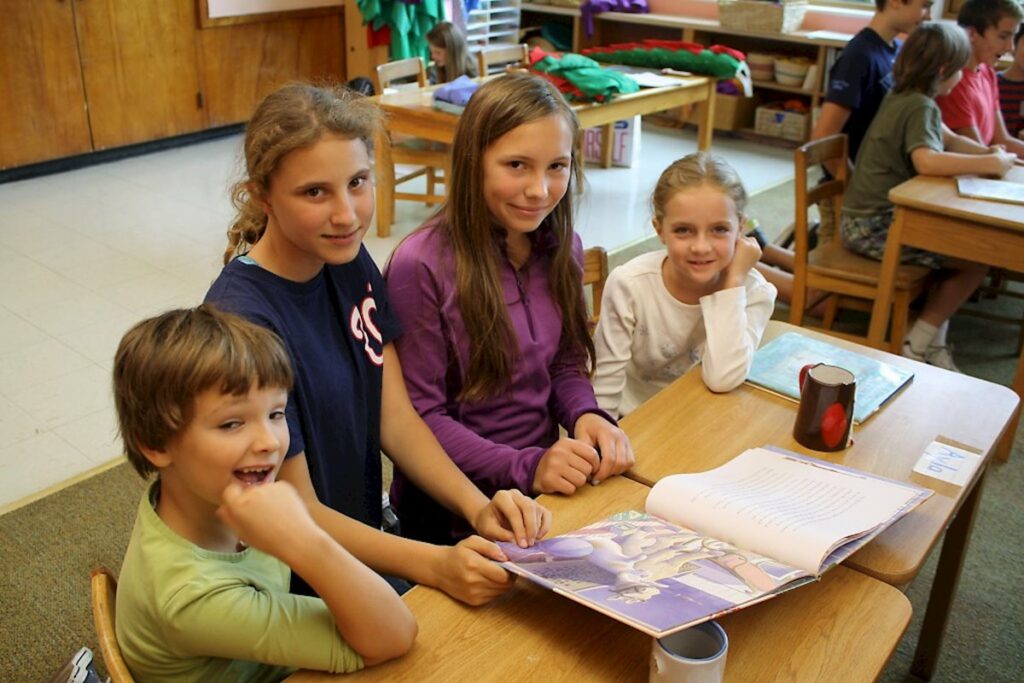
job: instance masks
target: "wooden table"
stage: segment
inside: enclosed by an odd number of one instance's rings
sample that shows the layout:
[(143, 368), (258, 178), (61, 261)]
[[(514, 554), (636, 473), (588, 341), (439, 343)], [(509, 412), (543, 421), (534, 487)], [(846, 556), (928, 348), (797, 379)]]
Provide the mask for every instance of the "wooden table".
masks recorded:
[[(651, 639), (641, 632), (519, 578), (514, 590), (485, 607), (470, 608), (435, 590), (418, 586), (403, 597), (418, 619), (419, 633), (413, 650), (403, 658), (343, 678), (347, 681), (563, 681), (647, 681)], [(726, 671), (726, 681), (873, 681), (880, 674), (909, 622), (911, 610), (906, 597), (897, 589), (841, 566), (827, 573), (820, 583), (804, 586), (771, 600), (719, 619), (730, 640)], [(586, 487), (571, 498), (544, 496), (542, 501), (554, 511), (554, 533), (562, 533), (629, 508), (642, 510), (648, 487), (618, 476), (595, 487)], [(302, 671), (287, 679), (294, 683), (341, 680), (342, 676)]]
[[(891, 189), (888, 197), (895, 205), (894, 219), (889, 231), (880, 273), (880, 294), (874, 303), (868, 338), (873, 345), (882, 347), (887, 328), (900, 247), (911, 246), (954, 257), (1016, 271), (1024, 271), (1024, 207), (1014, 204), (959, 197), (955, 179), (926, 176), (917, 176)], [(997, 457), (1004, 461), (1008, 459), (1020, 415), (1018, 410), (997, 449)], [(1024, 352), (1021, 353), (1012, 387), (1019, 397), (1024, 398)], [(1005, 179), (1024, 184), (1024, 167), (1014, 166)]]
[[(715, 79), (695, 76), (678, 78), (679, 85), (654, 88), (643, 88), (638, 92), (618, 96), (606, 103), (577, 103), (572, 105), (582, 129), (600, 126), (604, 128), (602, 143), (602, 166), (606, 168), (611, 165), (613, 126), (616, 121), (686, 105), (704, 102), (705, 106), (699, 107), (698, 150), (710, 150), (713, 130)], [(377, 96), (375, 100), (387, 115), (386, 127), (389, 134), (402, 134), (449, 144), (453, 142), (459, 116), (432, 107), (433, 93), (439, 86), (430, 86), (425, 88), (412, 88)], [(387, 138), (375, 144), (376, 207), (377, 235), (387, 237), (394, 219), (394, 167)]]
[(894, 586), (904, 586), (917, 575), (938, 539), (947, 532), (914, 664), (914, 673), (928, 679), (933, 671), (980, 496), (984, 467), (963, 489), (911, 472), (927, 444), (941, 436), (980, 451), (988, 458), (1013, 416), (1020, 399), (1004, 387), (772, 320), (764, 341), (793, 330), (915, 372), (913, 381), (878, 412), (854, 430), (854, 446), (839, 453), (819, 453), (800, 446), (791, 436), (798, 404), (745, 384), (728, 394), (714, 394), (704, 387), (699, 371), (686, 374), (621, 421), (637, 454), (637, 463), (628, 475), (648, 484), (673, 473), (703, 471), (717, 467), (748, 448), (769, 444), (933, 489), (935, 494), (843, 564)]

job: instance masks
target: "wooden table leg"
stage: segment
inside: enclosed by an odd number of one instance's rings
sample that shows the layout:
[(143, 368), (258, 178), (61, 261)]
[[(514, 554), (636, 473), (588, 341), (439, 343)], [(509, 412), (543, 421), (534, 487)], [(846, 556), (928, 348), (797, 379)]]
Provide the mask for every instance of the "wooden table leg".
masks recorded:
[(394, 191), (395, 171), (390, 149), (390, 137), (385, 133), (381, 133), (375, 143), (375, 170), (374, 168), (377, 232), (377, 237), (389, 237), (394, 217)]
[(950, 610), (956, 591), (981, 495), (986, 473), (982, 473), (973, 491), (968, 494), (946, 533), (929, 597), (918, 643), (911, 668), (911, 673), (925, 680), (930, 680), (935, 670)]
[(600, 164), (602, 168), (610, 168), (612, 164), (615, 127), (615, 122), (601, 126), (601, 131), (602, 138), (601, 147), (601, 155)]
[[(1007, 427), (1006, 431), (996, 448), (995, 456), (1000, 462), (1007, 462), (1012, 449), (1022, 412), (1021, 404), (1019, 404)], [(1023, 348), (1018, 363), (1014, 382), (1012, 388), (1024, 402), (1024, 350)]]
[(893, 301), (896, 272), (898, 268), (901, 249), (901, 233), (905, 219), (906, 209), (897, 206), (888, 234), (884, 256), (881, 264), (880, 273), (879, 291), (873, 306), (868, 335), (868, 342), (872, 347), (885, 350), (885, 336)]
[(711, 149), (714, 124), (714, 116), (717, 82), (713, 79), (708, 81), (707, 88), (707, 99), (699, 104), (698, 138), (698, 150), (703, 151), (708, 151)]

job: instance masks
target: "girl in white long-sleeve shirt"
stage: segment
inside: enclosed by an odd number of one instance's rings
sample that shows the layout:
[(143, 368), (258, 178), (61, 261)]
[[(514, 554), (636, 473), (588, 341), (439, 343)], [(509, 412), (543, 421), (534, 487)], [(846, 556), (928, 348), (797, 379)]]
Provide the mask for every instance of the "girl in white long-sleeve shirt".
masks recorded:
[(706, 153), (695, 153), (673, 163), (662, 173), (652, 196), (653, 224), (667, 250), (642, 255), (611, 272), (604, 292), (601, 316), (595, 336), (597, 359), (593, 382), (600, 407), (614, 414), (625, 415), (700, 362), (703, 380), (711, 391), (726, 392), (743, 383), (774, 305), (777, 290), (753, 268), (761, 253), (755, 239), (741, 235), (747, 196), (736, 172), (722, 159)]

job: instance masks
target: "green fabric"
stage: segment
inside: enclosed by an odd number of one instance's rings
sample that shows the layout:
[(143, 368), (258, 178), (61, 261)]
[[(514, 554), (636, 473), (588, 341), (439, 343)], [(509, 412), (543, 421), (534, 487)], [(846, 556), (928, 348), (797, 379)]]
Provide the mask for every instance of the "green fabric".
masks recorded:
[(356, 0), (364, 22), (376, 31), (387, 25), (391, 30), (390, 59), (395, 60), (418, 56), (427, 58), (429, 53), (426, 35), (439, 22), (445, 20), (445, 7), (444, 0), (425, 0), (412, 4), (408, 4), (399, 0)]
[(669, 68), (713, 76), (720, 79), (730, 79), (737, 75), (741, 62), (732, 56), (724, 53), (720, 54), (705, 50), (697, 54), (687, 50), (672, 50), (656, 47), (640, 49), (627, 49), (608, 52), (593, 52), (590, 56), (600, 62), (657, 68)]
[(862, 216), (892, 210), (893, 206), (888, 197), (889, 189), (917, 175), (911, 157), (913, 150), (923, 147), (943, 152), (941, 112), (933, 99), (919, 92), (890, 93), (884, 99), (867, 132), (860, 148), (852, 178), (843, 201), (843, 213)]
[(549, 55), (533, 64), (533, 69), (568, 80), (581, 91), (587, 99), (610, 98), (617, 94), (625, 94), (639, 91), (636, 81), (618, 72), (604, 69), (595, 61), (582, 55), (567, 52), (559, 59)]
[(123, 655), (136, 679), (150, 681), (198, 682), (221, 680), (278, 681), (296, 667), (335, 672), (359, 670), (364, 665), (360, 656), (343, 641), (323, 600), (289, 593), (290, 569), (274, 557), (251, 548), (233, 554), (204, 550), (177, 535), (160, 519), (154, 508), (159, 489), (158, 479), (142, 497), (120, 575), (116, 605), (116, 633)]

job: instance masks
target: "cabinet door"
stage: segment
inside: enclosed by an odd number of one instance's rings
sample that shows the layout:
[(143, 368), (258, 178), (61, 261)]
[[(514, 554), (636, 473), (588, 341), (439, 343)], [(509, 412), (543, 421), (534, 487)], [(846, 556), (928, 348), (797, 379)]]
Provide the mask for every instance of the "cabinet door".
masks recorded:
[(207, 104), (210, 127), (247, 121), (258, 102), (275, 88), (291, 80), (343, 80), (345, 67), (343, 14), (339, 13), (325, 16), (244, 23), (203, 29), (199, 33), (203, 67), (203, 77), (208, 93)]
[(160, 0), (156, 2), (133, 0), (74, 0), (81, 58), (94, 146), (97, 150), (191, 132), (204, 128), (206, 123), (200, 91), (195, 38), (197, 22), (195, 0)]
[(0, 169), (91, 151), (91, 143), (76, 41), (71, 0), (0, 0), (0, 97)]

